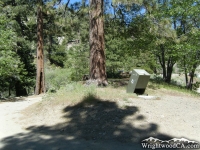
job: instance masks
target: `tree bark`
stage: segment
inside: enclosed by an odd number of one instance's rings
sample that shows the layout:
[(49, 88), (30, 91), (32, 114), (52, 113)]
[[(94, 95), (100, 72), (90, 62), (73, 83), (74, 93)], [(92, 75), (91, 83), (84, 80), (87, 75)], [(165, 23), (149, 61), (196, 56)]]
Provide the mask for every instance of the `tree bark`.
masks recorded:
[(190, 75), (190, 79), (187, 85), (187, 89), (192, 90), (193, 82), (194, 75), (194, 71), (192, 71), (191, 73), (190, 71), (189, 77)]
[(53, 38), (51, 34), (50, 34), (48, 38), (48, 43), (49, 41), (48, 46), (48, 58), (50, 62), (50, 64), (53, 64), (51, 57), (52, 53), (52, 48)]
[(103, 0), (90, 0), (90, 33), (89, 37), (90, 51), (90, 80), (96, 80), (99, 86), (100, 85), (104, 85), (104, 86), (108, 85), (107, 78), (105, 62), (105, 49), (104, 34), (104, 30), (103, 11)]
[(186, 88), (188, 84), (188, 78), (186, 64), (186, 56), (184, 54), (183, 59), (183, 61), (184, 69), (185, 78)]
[(167, 67), (167, 73), (165, 81), (166, 83), (170, 83), (171, 82), (171, 78), (174, 64), (176, 63), (173, 62), (173, 58), (171, 57), (168, 58)]
[(43, 43), (43, 24), (42, 7), (42, 0), (39, 0), (38, 2), (37, 19), (37, 41), (38, 39), (37, 48), (37, 66), (36, 83), (35, 94), (38, 95), (42, 93), (45, 93), (45, 86), (44, 69), (44, 60)]
[(169, 56), (167, 62), (167, 63), (166, 65), (165, 50), (164, 45), (161, 44), (160, 47), (160, 51), (161, 51), (160, 55), (158, 54), (157, 56), (161, 65), (163, 72), (163, 79), (166, 83), (170, 83), (171, 82), (171, 78), (173, 70), (173, 67), (175, 63), (175, 61), (174, 61), (172, 56)]
[(165, 50), (163, 45), (160, 45), (160, 49), (161, 53), (162, 54), (158, 55), (159, 61), (161, 65), (163, 72), (163, 80), (165, 80), (167, 75), (165, 63)]
[(194, 64), (192, 70), (189, 75), (190, 77), (190, 79), (187, 85), (187, 89), (192, 90), (193, 88), (193, 81), (195, 72), (197, 65), (198, 64)]

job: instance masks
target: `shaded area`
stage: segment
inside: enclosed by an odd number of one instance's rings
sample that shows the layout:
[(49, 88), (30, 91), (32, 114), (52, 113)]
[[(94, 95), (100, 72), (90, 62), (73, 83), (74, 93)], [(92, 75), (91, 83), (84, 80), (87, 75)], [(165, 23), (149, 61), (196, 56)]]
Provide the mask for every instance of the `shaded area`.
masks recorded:
[(4, 98), (0, 98), (0, 102), (15, 102), (22, 101), (26, 100), (26, 99), (28, 96), (24, 97), (16, 97)]
[(0, 99), (0, 103), (3, 102), (16, 102), (23, 101), (27, 101), (27, 98), (33, 99), (41, 96), (39, 95), (40, 96), (32, 95), (28, 95), (30, 96), (25, 96), (15, 97), (1, 98)]
[(127, 86), (129, 81), (129, 78), (125, 78), (121, 79), (110, 79), (108, 80), (110, 85), (112, 85), (114, 88), (123, 87)]
[[(28, 133), (22, 133), (12, 136), (6, 138), (2, 140), (0, 145), (0, 149), (7, 150), (16, 150), (20, 149), (37, 150), (56, 150), (77, 149), (75, 150), (84, 149), (103, 149), (114, 150), (121, 149), (125, 150), (132, 149), (142, 149), (141, 145), (141, 141), (146, 138), (152, 136), (164, 140), (168, 140), (173, 137), (158, 133), (158, 125), (151, 123), (144, 122), (145, 116), (140, 115), (138, 107), (132, 106), (123, 106), (119, 107), (116, 102), (103, 100), (98, 99), (92, 95), (88, 95), (79, 103), (72, 106), (68, 106), (63, 109), (63, 116), (66, 120), (65, 122), (52, 126), (32, 126), (27, 128)], [(139, 128), (132, 124), (137, 122), (141, 122), (143, 123)]]

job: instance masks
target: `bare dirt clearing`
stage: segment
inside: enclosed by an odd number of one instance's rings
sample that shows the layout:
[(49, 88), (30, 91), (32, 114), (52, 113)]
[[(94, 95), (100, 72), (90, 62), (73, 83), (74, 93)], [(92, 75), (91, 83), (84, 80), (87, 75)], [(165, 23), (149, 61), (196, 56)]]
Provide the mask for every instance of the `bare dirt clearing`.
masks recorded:
[[(142, 149), (140, 144), (141, 140), (151, 136), (165, 140), (167, 139), (184, 137), (188, 139), (200, 142), (200, 98), (186, 94), (164, 89), (160, 89), (158, 90), (151, 90), (147, 92), (160, 97), (160, 100), (145, 100), (141, 98), (130, 96), (130, 98), (116, 98), (118, 99), (97, 98), (90, 95), (84, 98), (78, 103), (68, 103), (67, 100), (54, 105), (51, 100), (41, 100), (41, 97), (33, 98), (27, 98), (26, 100), (17, 102), (4, 102), (0, 103), (1, 116), (0, 118), (1, 124), (0, 133), (0, 149), (7, 150), (20, 150), (24, 149), (33, 150), (60, 150), (73, 149), (77, 150), (81, 149), (92, 150), (96, 149), (117, 150)], [(125, 92), (125, 89), (113, 89), (112, 94), (114, 95), (120, 92)], [(99, 89), (99, 91), (108, 90), (106, 89)]]

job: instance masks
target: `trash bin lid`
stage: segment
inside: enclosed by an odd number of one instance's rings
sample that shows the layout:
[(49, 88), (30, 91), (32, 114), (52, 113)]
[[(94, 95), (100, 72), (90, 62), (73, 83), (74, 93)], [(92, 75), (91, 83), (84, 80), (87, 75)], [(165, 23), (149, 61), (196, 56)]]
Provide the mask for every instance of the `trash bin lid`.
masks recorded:
[(150, 76), (150, 74), (144, 70), (142, 69), (134, 69), (135, 72), (139, 75), (146, 75)]

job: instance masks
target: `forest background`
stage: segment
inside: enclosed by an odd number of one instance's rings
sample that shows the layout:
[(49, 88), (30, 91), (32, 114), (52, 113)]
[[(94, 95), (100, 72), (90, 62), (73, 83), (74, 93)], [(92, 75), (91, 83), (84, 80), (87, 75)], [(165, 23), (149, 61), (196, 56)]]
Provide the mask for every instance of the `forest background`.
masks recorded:
[[(196, 0), (163, 0), (123, 1), (125, 0), (111, 1), (105, 0), (103, 10), (105, 44), (106, 74), (108, 78), (120, 78), (122, 72), (128, 72), (135, 68), (141, 68), (146, 70), (152, 74), (162, 74), (161, 80), (170, 84), (171, 78), (173, 72), (183, 74), (185, 78), (184, 84), (180, 85), (190, 89), (194, 88), (193, 79), (198, 72), (198, 67), (200, 63), (200, 29), (200, 2)], [(90, 8), (89, 1), (83, 0), (79, 2), (67, 1), (42, 0), (43, 29), (44, 59), (45, 76), (46, 84), (45, 82), (46, 91), (53, 92), (70, 83), (82, 80), (83, 76), (89, 73), (90, 52), (89, 41), (89, 14)], [(10, 95), (22, 96), (34, 93), (36, 82), (36, 52), (38, 39), (37, 34), (38, 1), (20, 0), (2, 0), (0, 4), (0, 86), (1, 96), (12, 96)]]

